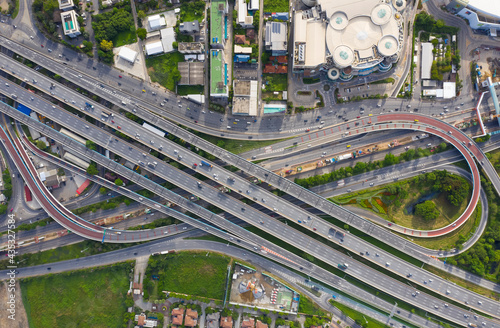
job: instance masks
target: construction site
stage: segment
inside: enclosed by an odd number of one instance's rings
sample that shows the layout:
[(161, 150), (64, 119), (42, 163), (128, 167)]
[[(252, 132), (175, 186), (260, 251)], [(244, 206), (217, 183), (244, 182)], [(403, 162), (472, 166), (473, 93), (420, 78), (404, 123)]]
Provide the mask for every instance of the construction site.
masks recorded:
[(232, 277), (229, 303), (242, 306), (256, 307), (260, 309), (265, 309), (275, 311), (291, 313), (295, 314), (298, 310), (299, 298), (299, 294), (288, 287), (277, 281), (266, 274), (240, 264), (236, 263)]

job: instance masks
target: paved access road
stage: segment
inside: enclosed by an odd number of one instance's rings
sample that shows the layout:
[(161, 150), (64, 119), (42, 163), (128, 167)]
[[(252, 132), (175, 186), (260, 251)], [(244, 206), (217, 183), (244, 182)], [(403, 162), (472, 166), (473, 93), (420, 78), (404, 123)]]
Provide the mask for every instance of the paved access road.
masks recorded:
[[(265, 226), (267, 231), (284, 239), (293, 244), (306, 245), (309, 252), (319, 258), (333, 265), (337, 263), (343, 263), (343, 261), (349, 261), (349, 258), (325, 249), (324, 245), (301, 235), (301, 234), (293, 231), (283, 229), (281, 225), (269, 218), (269, 221), (266, 221)], [(100, 129), (93, 127), (86, 128), (80, 123), (78, 118), (74, 118), (69, 122), (71, 123), (70, 128), (77, 133), (81, 133), (89, 129), (93, 130), (93, 140), (101, 145), (104, 142), (109, 144), (110, 138), (111, 140), (115, 137), (110, 136), (106, 136), (105, 132)], [(378, 272), (374, 272), (370, 269), (364, 268), (360, 271), (353, 269), (359, 265), (355, 262), (354, 264), (350, 264), (350, 268), (349, 273), (354, 275), (366, 281), (368, 276), (370, 281), (372, 279), (377, 279), (377, 281), (382, 281), (385, 279), (383, 275), (379, 276)], [(116, 143), (121, 144), (122, 142), (116, 139), (113, 142), (112, 151), (129, 160), (133, 160), (135, 158), (140, 158), (144, 157), (140, 150), (130, 147), (125, 146), (125, 148), (133, 152), (129, 154), (119, 150), (124, 148), (120, 146), (116, 147)], [(53, 114), (49, 114), (53, 111), (49, 105), (47, 106), (40, 102), (38, 109), (48, 117), (60, 122), (69, 121), (63, 117), (71, 114), (65, 111), (57, 111)], [(243, 206), (237, 203), (229, 208), (224, 204), (229, 204), (227, 199), (220, 200), (216, 193), (206, 193), (209, 194), (214, 194), (216, 200), (211, 202), (219, 204), (217, 205), (233, 214), (241, 215), (239, 207)], [(172, 181), (179, 180), (173, 183), (181, 182), (184, 188), (188, 188), (191, 183), (186, 177), (182, 178), (180, 177), (176, 178), (177, 172), (173, 171), (169, 171), (169, 177)], [(396, 295), (409, 295), (405, 297), (406, 301), (413, 304), (416, 301), (411, 296), (412, 289), (404, 285), (400, 286), (400, 288), (404, 288)], [(404, 266), (408, 264), (402, 261), (402, 263), (398, 262), (398, 259), (394, 259), (398, 264), (391, 265), (390, 270), (395, 270), (401, 274), (405, 271)], [(395, 283), (391, 282), (388, 282), (391, 287), (383, 285), (377, 284), (379, 288), (393, 294), (395, 293), (393, 288)], [(129, 171), (121, 166), (114, 163), (115, 171), (120, 174), (126, 176), (125, 173)], [(255, 216), (251, 214), (259, 215), (256, 213), (248, 214), (253, 210), (251, 208), (246, 210), (245, 215), (254, 220), (251, 224), (260, 225), (255, 221)], [(156, 192), (159, 190), (148, 180), (147, 180), (148, 184), (144, 184), (145, 187)], [(383, 261), (385, 257), (384, 253), (384, 257), (380, 256), (373, 256), (375, 262)], [(442, 312), (438, 309), (429, 307), (427, 301), (426, 305), (428, 310), (433, 312), (437, 311)], [(483, 311), (488, 307), (486, 304), (490, 301), (486, 300), (481, 302), (486, 306), (481, 306)], [(24, 116), (18, 112), (9, 113), (9, 115)], [(194, 186), (189, 188), (194, 191), (196, 187), (196, 181), (193, 181)], [(84, 149), (81, 153), (86, 153), (87, 149), (82, 145), (78, 145)], [(101, 164), (95, 156), (91, 156), (93, 160)], [(161, 168), (170, 167), (170, 165), (161, 164)], [(142, 183), (133, 177), (129, 177), (137, 183)], [(156, 172), (160, 171), (160, 162), (156, 168)], [(446, 282), (445, 285), (439, 284), (438, 288), (446, 287)], [(452, 320), (456, 320), (454, 316), (450, 317), (446, 317)], [(463, 294), (472, 294), (469, 292), (464, 290)], [(49, 134), (49, 136), (57, 140), (55, 136)], [(32, 120), (25, 116), (26, 119), (20, 121)], [(421, 298), (420, 297), (416, 303), (420, 303)], [(42, 132), (47, 133), (46, 127), (44, 127), (45, 131)], [(424, 270), (421, 274), (427, 274)], [(442, 291), (444, 296), (446, 289)], [(125, 170), (125, 172), (120, 172), (120, 170)], [(73, 141), (71, 145), (76, 144)], [(323, 255), (324, 251), (328, 252)], [(65, 138), (67, 142), (69, 138)], [(43, 126), (40, 122), (38, 124)], [(200, 212), (194, 212), (198, 214)], [(435, 278), (438, 280), (441, 278)], [(421, 304), (420, 306), (425, 306)]]

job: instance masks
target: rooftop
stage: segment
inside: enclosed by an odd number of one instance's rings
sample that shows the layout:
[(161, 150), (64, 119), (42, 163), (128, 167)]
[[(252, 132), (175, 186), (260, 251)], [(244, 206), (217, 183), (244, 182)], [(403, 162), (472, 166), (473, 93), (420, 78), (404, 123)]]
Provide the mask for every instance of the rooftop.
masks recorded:
[(220, 50), (211, 50), (209, 56), (210, 54), (210, 95), (217, 95), (228, 94), (227, 85), (226, 86), (225, 68), (223, 60), (224, 53)]
[(178, 45), (178, 51), (182, 53), (203, 53), (204, 51), (204, 44), (200, 42), (179, 42)]
[(487, 13), (494, 16), (499, 17), (500, 17), (500, 2), (498, 1), (484, 0), (469, 0), (469, 2), (468, 7), (472, 8), (483, 13)]
[(220, 327), (225, 328), (232, 328), (233, 324), (233, 321), (231, 316), (227, 316), (229, 317), (222, 317), (220, 323)]
[[(223, 19), (225, 12), (225, 0), (212, 0), (210, 11), (210, 36), (211, 40), (217, 38), (219, 43), (223, 42), (223, 23), (224, 25)], [(210, 43), (216, 43), (214, 40)]]
[(249, 318), (245, 318), (242, 322), (241, 327), (244, 328), (253, 328), (254, 326), (254, 320), (253, 318), (247, 319)]
[(181, 23), (179, 27), (179, 31), (182, 33), (190, 34), (193, 33), (198, 33), (200, 30), (199, 20), (194, 20), (194, 21), (186, 22)]

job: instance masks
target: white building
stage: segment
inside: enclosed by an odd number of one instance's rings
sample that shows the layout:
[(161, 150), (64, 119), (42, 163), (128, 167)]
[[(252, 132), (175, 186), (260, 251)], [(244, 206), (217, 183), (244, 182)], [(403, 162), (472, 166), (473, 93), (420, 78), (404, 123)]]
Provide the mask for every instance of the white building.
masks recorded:
[(248, 10), (253, 11), (259, 10), (259, 0), (250, 0), (249, 4), (248, 5)]
[(137, 58), (138, 52), (135, 51), (128, 48), (124, 46), (124, 47), (121, 48), (118, 54), (119, 58), (123, 59), (133, 64)]
[(421, 44), (421, 52), (422, 50), (421, 59), (421, 80), (430, 79), (431, 77), (431, 70), (433, 59), (433, 52), (432, 54), (433, 47), (432, 43), (426, 42), (422, 43)]
[(80, 27), (77, 20), (77, 16), (75, 10), (65, 12), (61, 12), (61, 18), (64, 34), (72, 38), (76, 37), (81, 34), (80, 31)]
[(232, 114), (234, 115), (257, 116), (258, 104), (257, 94), (258, 90), (258, 81), (233, 80), (233, 91), (234, 89)]
[(403, 20), (400, 13), (404, 8), (404, 2), (397, 1), (363, 0), (357, 0), (355, 5), (349, 0), (317, 0), (304, 2), (310, 9), (294, 13), (293, 68), (294, 72), (303, 72), (307, 76), (318, 74), (320, 69), (336, 69), (335, 79), (339, 78), (344, 81), (352, 79), (355, 75), (364, 76), (376, 71), (387, 71), (391, 69), (393, 63), (397, 61), (402, 47), (404, 37), (403, 28)]
[(265, 29), (265, 44), (266, 50), (271, 51), (273, 56), (287, 55), (287, 41), (288, 37), (287, 32), (287, 23), (281, 22), (271, 22), (267, 21)]
[(159, 15), (148, 16), (148, 21), (150, 30), (155, 30), (160, 29), (166, 26), (166, 23), (165, 18)]
[(145, 45), (146, 54), (149, 56), (156, 55), (164, 52), (162, 41), (158, 41), (156, 42), (155, 42), (148, 44)]
[(252, 52), (252, 48), (250, 47), (244, 47), (237, 45), (235, 45), (234, 48), (234, 53), (237, 54), (251, 54)]
[(500, 30), (500, 1), (496, 0), (448, 0), (449, 2), (447, 9), (461, 17), (467, 19), (471, 28), (474, 29), (478, 29), (487, 30), (491, 36), (497, 36), (497, 31)]
[(170, 28), (165, 28), (161, 30), (160, 29), (161, 35), (161, 41), (164, 53), (168, 53), (174, 51), (173, 42), (175, 42), (176, 41), (175, 36), (175, 32), (173, 27), (168, 27)]
[(238, 7), (237, 14), (238, 12), (237, 19), (237, 24), (241, 25), (244, 28), (252, 28), (253, 26), (253, 16), (248, 15), (247, 6), (246, 0), (239, 0), (237, 1), (238, 5)]
[(73, 0), (58, 0), (59, 8), (62, 12), (63, 11), (71, 10), (74, 6)]

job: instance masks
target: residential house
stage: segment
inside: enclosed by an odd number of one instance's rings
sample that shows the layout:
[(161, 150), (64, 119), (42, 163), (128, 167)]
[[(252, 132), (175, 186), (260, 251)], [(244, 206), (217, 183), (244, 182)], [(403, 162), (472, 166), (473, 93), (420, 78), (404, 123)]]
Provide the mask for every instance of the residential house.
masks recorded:
[(256, 327), (257, 328), (268, 328), (268, 325), (264, 323), (259, 320), (257, 320)]
[(254, 328), (255, 324), (255, 322), (253, 318), (247, 318), (243, 319), (241, 326), (243, 328)]
[(184, 326), (187, 327), (193, 327), (197, 326), (198, 322), (198, 315), (197, 311), (193, 310), (188, 308), (186, 311), (186, 314), (184, 322)]
[(250, 40), (255, 40), (255, 29), (247, 29), (246, 32), (246, 37)]
[(216, 313), (207, 314), (206, 317), (206, 328), (219, 328), (219, 323), (220, 313), (218, 312), (214, 312)]
[(173, 309), (171, 313), (172, 315), (172, 319), (171, 321), (173, 326), (181, 326), (183, 323), (184, 309), (176, 308), (174, 309)]
[(58, 0), (59, 6), (59, 8), (61, 11), (65, 11), (70, 10), (74, 7), (74, 3), (73, 0)]
[(222, 317), (220, 323), (220, 327), (223, 328), (232, 328), (233, 326), (233, 320), (231, 316), (227, 316), (229, 317)]
[(245, 35), (235, 35), (235, 44), (245, 44), (247, 43)]
[(179, 32), (185, 34), (195, 34), (200, 32), (200, 25), (198, 20), (193, 20), (195, 21), (185, 22), (181, 23), (179, 26)]

